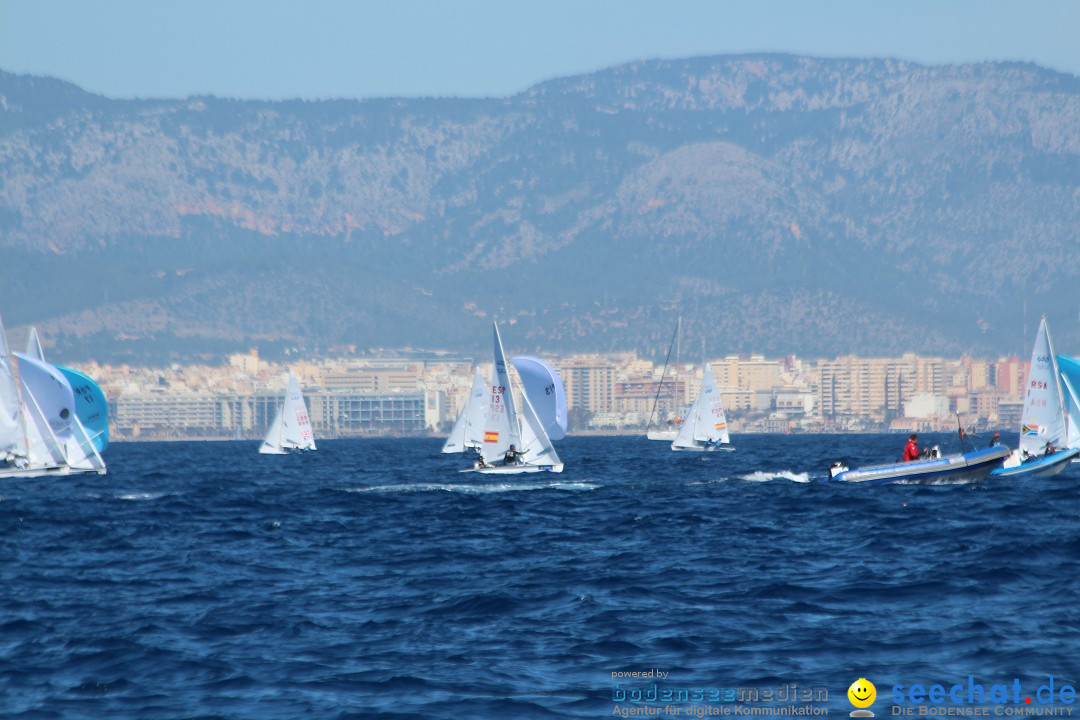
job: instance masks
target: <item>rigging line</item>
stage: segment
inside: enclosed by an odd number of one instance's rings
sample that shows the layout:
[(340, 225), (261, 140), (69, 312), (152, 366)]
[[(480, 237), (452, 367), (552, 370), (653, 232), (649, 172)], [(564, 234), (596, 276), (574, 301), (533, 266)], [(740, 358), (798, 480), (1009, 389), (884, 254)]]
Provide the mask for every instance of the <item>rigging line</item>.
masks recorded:
[(663, 387), (672, 351), (681, 323), (681, 316), (677, 322), (676, 328), (671, 340), (666, 358), (661, 380), (656, 393), (648, 424), (646, 430), (652, 427), (652, 423), (658, 403), (658, 399)]

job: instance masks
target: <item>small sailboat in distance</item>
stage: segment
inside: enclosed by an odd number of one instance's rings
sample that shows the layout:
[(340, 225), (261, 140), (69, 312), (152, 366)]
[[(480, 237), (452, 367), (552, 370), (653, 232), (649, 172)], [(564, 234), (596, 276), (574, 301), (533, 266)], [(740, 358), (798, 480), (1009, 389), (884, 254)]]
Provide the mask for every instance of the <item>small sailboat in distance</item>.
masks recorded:
[[(1057, 355), (1058, 372), (1062, 387), (1062, 394), (1065, 406), (1066, 426), (1066, 446), (1072, 448), (1080, 448), (1080, 361), (1064, 355)], [(1080, 458), (1073, 461), (1080, 462)]]
[(1063, 471), (1073, 459), (1080, 454), (1080, 447), (1068, 447), (1069, 439), (1065, 400), (1062, 391), (1058, 366), (1045, 316), (1041, 320), (1034, 345), (1025, 390), (1025, 399), (1021, 419), (1019, 447), (1006, 458), (1002, 466), (991, 473), (991, 477), (1047, 477), (1056, 475)]
[[(494, 359), (491, 381), (487, 389), (483, 442), (479, 457), (474, 467), (462, 469), (461, 472), (477, 472), (487, 474), (512, 474), (538, 472), (562, 472), (564, 467), (553, 446), (548, 433), (549, 426), (559, 427), (554, 416), (545, 423), (537, 413), (526, 391), (521, 395), (522, 407), (519, 413), (506, 363), (501, 337), (497, 325), (493, 323), (494, 345)], [(557, 400), (551, 407), (558, 408)]]
[[(40, 343), (30, 349), (36, 356), (10, 352), (3, 327), (0, 321), (0, 477), (35, 477), (81, 473), (105, 474), (106, 467), (98, 448), (88, 435), (80, 417), (85, 409), (79, 407), (75, 392), (65, 373), (41, 359)], [(99, 410), (101, 422), (107, 423), (104, 395)], [(100, 388), (91, 380), (83, 375), (90, 384), (100, 392)]]
[(730, 437), (724, 410), (716, 382), (710, 364), (705, 362), (703, 379), (701, 390), (671, 447), (674, 451), (714, 451), (721, 450), (732, 451), (736, 448), (730, 444)]
[(677, 437), (683, 419), (677, 416), (678, 408), (678, 381), (675, 370), (672, 371), (672, 388), (670, 401), (671, 403), (670, 412), (676, 415), (669, 421), (670, 427), (666, 429), (661, 429), (653, 426), (660, 398), (663, 391), (668, 372), (672, 349), (675, 348), (676, 358), (675, 368), (679, 366), (679, 351), (678, 342), (681, 326), (681, 317), (679, 317), (668, 350), (660, 382), (657, 388), (646, 429), (646, 436), (647, 440), (666, 441), (674, 441)]
[(471, 450), (478, 452), (482, 446), (483, 442), (484, 423), (486, 404), (487, 383), (480, 368), (476, 367), (474, 374), (474, 379), (468, 400), (462, 409), (449, 435), (442, 448), (442, 453), (456, 453)]
[(259, 449), (259, 454), (285, 454), (316, 449), (308, 411), (296, 377), (290, 372), (288, 376), (288, 383), (283, 404), (279, 406), (270, 428)]
[[(108, 404), (104, 393), (95, 380), (79, 370), (63, 366), (55, 365), (55, 369), (61, 373), (70, 385), (75, 397), (75, 413), (85, 432), (99, 453), (105, 450), (109, 441), (108, 424)], [(30, 328), (25, 356), (42, 363), (46, 363), (41, 341), (35, 326)]]

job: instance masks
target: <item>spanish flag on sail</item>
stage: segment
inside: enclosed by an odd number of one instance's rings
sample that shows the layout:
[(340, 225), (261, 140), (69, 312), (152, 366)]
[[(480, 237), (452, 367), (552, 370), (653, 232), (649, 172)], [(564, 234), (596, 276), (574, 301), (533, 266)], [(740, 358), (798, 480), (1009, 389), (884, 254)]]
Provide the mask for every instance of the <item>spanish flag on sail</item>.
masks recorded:
[(724, 422), (717, 422), (714, 426), (716, 430), (722, 430), (726, 428), (726, 423)]
[(485, 431), (484, 440), (485, 443), (497, 443), (499, 439), (499, 433), (496, 431)]

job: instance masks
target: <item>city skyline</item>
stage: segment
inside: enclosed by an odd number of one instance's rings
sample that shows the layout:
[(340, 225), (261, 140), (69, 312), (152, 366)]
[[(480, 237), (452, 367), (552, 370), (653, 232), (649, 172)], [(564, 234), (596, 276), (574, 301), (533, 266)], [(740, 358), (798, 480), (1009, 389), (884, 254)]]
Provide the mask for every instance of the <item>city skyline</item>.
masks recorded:
[[(94, 366), (86, 369), (98, 378), (113, 402), (114, 432), (118, 438), (207, 437), (230, 438), (255, 432), (271, 417), (289, 372), (299, 377), (316, 431), (332, 437), (371, 434), (438, 434), (446, 431), (468, 396), (475, 367), (490, 373), (490, 364), (459, 359), (345, 358), (275, 363), (251, 353), (231, 355), (226, 366), (174, 365), (164, 368)], [(924, 357), (911, 353), (895, 358), (841, 357), (819, 361), (730, 356), (709, 360), (734, 432), (894, 431), (948, 429), (960, 414), (971, 427), (1010, 427), (1016, 424), (1028, 362), (1015, 356), (993, 360)], [(574, 429), (583, 430), (634, 431), (683, 413), (700, 389), (703, 364), (690, 362), (667, 368), (629, 352), (619, 355), (582, 354), (548, 359), (562, 377)]]

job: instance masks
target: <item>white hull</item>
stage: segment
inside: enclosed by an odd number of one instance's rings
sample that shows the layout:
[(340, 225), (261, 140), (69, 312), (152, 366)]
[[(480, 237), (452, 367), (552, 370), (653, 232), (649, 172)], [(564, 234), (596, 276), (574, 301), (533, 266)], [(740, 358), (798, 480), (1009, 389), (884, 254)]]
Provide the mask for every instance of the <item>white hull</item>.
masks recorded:
[(467, 468), (459, 470), (459, 472), (473, 472), (485, 474), (500, 475), (508, 475), (541, 472), (549, 472), (562, 473), (564, 465), (561, 463), (554, 465), (522, 465), (500, 466), (493, 466), (481, 468)]
[(309, 450), (309, 448), (294, 447), (287, 447), (277, 448), (265, 445), (260, 447), (259, 454), (278, 455), (301, 454), (306, 454)]
[(1019, 460), (1019, 451), (1014, 451), (1001, 468), (996, 469), (991, 473), (991, 477), (1053, 477), (1064, 471), (1071, 462), (1075, 462), (1080, 453), (1080, 448), (1072, 448), (1056, 452), (1050, 455), (1032, 459), (1025, 463)]
[(674, 451), (703, 452), (728, 451), (735, 451), (736, 448), (732, 445), (724, 445), (714, 446), (698, 445), (686, 447), (682, 446), (677, 446), (673, 444), (671, 449)]
[(7, 478), (29, 478), (63, 476), (78, 474), (97, 474), (101, 475), (106, 474), (106, 468), (94, 469), (88, 469), (76, 468), (65, 466), (40, 467), (20, 469), (11, 467), (5, 468), (0, 468), (0, 479)]
[(648, 440), (657, 441), (665, 441), (670, 442), (676, 439), (678, 432), (677, 430), (649, 430), (646, 435)]

